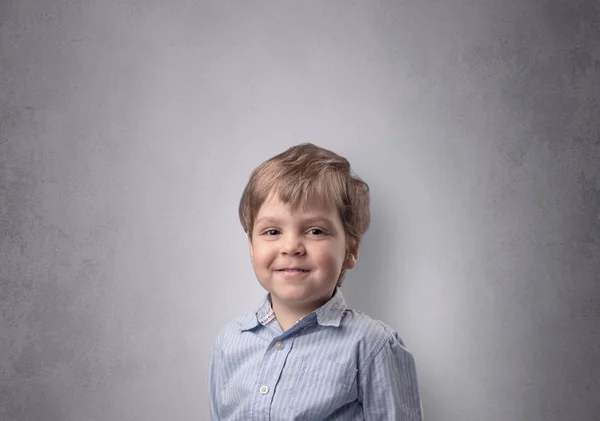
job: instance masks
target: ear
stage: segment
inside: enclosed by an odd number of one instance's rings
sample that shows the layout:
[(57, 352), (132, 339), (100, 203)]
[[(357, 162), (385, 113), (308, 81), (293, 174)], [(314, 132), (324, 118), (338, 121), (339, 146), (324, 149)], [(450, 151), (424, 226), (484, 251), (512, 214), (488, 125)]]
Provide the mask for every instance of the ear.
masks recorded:
[(358, 246), (353, 250), (349, 250), (346, 257), (345, 263), (344, 265), (345, 269), (353, 269), (355, 266), (358, 260), (359, 256), (359, 248)]
[(252, 262), (253, 256), (253, 248), (251, 235), (249, 233), (248, 238), (248, 245), (249, 249), (250, 259)]

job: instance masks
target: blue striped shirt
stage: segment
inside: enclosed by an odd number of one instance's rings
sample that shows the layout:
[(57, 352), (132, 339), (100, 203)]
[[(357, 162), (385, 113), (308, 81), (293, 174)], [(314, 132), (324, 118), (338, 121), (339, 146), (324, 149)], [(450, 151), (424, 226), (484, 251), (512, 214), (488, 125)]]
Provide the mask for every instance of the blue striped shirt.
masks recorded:
[(360, 312), (348, 309), (341, 291), (337, 289), (332, 299), (284, 332), (275, 319), (268, 295), (256, 311), (233, 320), (222, 329), (215, 342), (210, 365), (209, 384), (211, 421), (325, 421), (382, 420), (422, 421), (422, 411), (413, 356), (405, 347), (398, 334), (384, 324)]

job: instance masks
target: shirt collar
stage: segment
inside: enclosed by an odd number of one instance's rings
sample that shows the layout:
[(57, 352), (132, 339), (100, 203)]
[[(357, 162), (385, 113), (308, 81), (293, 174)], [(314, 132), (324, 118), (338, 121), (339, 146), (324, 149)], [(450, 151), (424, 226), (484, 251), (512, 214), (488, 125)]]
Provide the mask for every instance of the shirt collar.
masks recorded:
[(344, 313), (347, 307), (346, 302), (340, 289), (337, 287), (332, 298), (326, 303), (315, 311), (318, 323), (323, 326), (330, 326), (339, 327)]
[[(341, 291), (338, 286), (335, 291), (333, 297), (326, 303), (314, 311), (316, 315), (317, 323), (323, 326), (330, 326), (339, 327), (343, 314), (347, 307), (346, 302)], [(275, 317), (272, 307), (269, 294), (267, 294), (257, 309), (254, 313), (249, 314), (240, 321), (240, 327), (241, 331), (251, 330), (260, 324), (265, 325), (272, 321)]]

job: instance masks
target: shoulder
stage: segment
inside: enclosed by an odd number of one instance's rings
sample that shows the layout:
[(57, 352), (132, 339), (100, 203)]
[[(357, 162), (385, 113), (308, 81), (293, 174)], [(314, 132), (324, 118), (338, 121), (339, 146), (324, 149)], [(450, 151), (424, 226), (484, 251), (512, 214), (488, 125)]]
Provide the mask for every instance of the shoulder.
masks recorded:
[(401, 337), (397, 331), (382, 321), (373, 318), (363, 312), (351, 309), (347, 309), (344, 314), (342, 324), (349, 335), (355, 335), (358, 340), (358, 344), (362, 351), (361, 353), (368, 359), (372, 358), (384, 348), (391, 348), (408, 352)]
[(352, 331), (364, 338), (372, 340), (385, 340), (395, 336), (400, 340), (397, 332), (383, 321), (377, 320), (366, 314), (360, 311), (352, 309), (346, 309), (342, 321), (342, 325)]
[(221, 328), (216, 337), (215, 342), (215, 347), (220, 348), (225, 344), (230, 343), (241, 336), (244, 332), (249, 330), (258, 325), (256, 316), (256, 312), (250, 312), (238, 316), (230, 320)]

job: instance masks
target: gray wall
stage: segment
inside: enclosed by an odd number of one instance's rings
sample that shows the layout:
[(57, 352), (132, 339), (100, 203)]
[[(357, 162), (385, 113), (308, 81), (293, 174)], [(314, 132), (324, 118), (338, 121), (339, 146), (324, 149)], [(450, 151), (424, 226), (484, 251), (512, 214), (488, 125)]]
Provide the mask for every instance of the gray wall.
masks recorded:
[(343, 1), (122, 1), (3, 0), (0, 11), (0, 421), (206, 420), (207, 368), (212, 341), (221, 325), (235, 315), (253, 309), (263, 294), (251, 271), (244, 234), (237, 219), (237, 202), (250, 171), (263, 160), (293, 144), (310, 141), (344, 154), (372, 187), (373, 219), (357, 269), (350, 272), (343, 289), (350, 304), (396, 327), (416, 356), (426, 419), (444, 421), (592, 421), (600, 418), (600, 26), (600, 7), (596, 1)]

